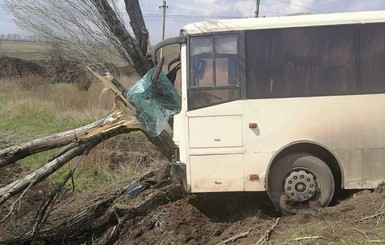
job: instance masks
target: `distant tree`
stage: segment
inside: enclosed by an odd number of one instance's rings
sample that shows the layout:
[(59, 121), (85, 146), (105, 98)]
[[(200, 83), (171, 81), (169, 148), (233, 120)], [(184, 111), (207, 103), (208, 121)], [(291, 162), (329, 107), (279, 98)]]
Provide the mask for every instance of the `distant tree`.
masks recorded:
[(131, 63), (140, 75), (144, 75), (153, 65), (152, 61), (146, 57), (149, 43), (148, 34), (139, 4), (138, 0), (125, 0), (126, 9), (130, 19), (133, 35), (126, 28), (123, 21), (115, 0), (52, 0), (48, 1), (42, 0), (4, 0), (5, 3), (16, 24), (25, 31), (39, 36), (45, 39), (59, 43), (70, 57), (87, 61), (101, 63), (105, 61), (107, 52), (111, 52), (116, 54), (128, 63)]

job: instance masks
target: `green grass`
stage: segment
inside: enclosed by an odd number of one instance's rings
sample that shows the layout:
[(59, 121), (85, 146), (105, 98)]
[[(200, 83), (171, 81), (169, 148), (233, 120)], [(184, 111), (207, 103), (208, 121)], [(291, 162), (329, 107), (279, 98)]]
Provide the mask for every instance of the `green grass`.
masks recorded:
[(303, 224), (294, 229), (290, 230), (286, 232), (286, 240), (291, 240), (295, 239), (299, 237), (316, 236), (321, 236), (326, 232), (327, 234), (328, 228), (326, 225), (318, 224), (313, 224), (311, 225), (307, 224)]
[[(25, 142), (33, 138), (49, 135), (82, 126), (92, 122), (100, 118), (113, 109), (113, 96), (106, 95), (100, 98), (102, 87), (98, 84), (93, 84), (88, 92), (78, 91), (74, 85), (60, 83), (54, 84), (41, 82), (41, 78), (29, 77), (18, 79), (0, 80), (0, 131), (12, 131), (14, 136), (12, 140), (15, 143)], [(136, 160), (125, 157), (125, 162), (116, 169), (111, 170), (109, 166), (110, 162), (109, 157), (110, 153), (116, 150), (123, 152), (148, 150), (150, 143), (146, 142), (142, 134), (136, 132), (130, 135), (131, 143), (127, 142), (128, 136), (116, 137), (105, 142), (94, 149), (85, 157), (81, 158), (79, 166), (75, 173), (75, 179), (76, 191), (96, 190), (100, 187), (123, 181), (129, 181), (141, 174), (141, 170), (136, 168)], [(55, 149), (33, 155), (20, 161), (21, 167), (27, 174), (46, 163), (59, 149)], [(51, 175), (49, 179), (51, 183), (60, 183), (71, 169), (76, 158)]]
[[(51, 134), (78, 127), (84, 125), (93, 121), (93, 119), (86, 116), (77, 120), (70, 118), (64, 118), (59, 115), (60, 112), (54, 106), (48, 102), (43, 101), (39, 101), (24, 97), (21, 95), (20, 99), (9, 103), (9, 107), (5, 107), (1, 108), (0, 115), (2, 119), (0, 122), (0, 128), (9, 129), (18, 131), (18, 138), (20, 139), (27, 138), (31, 136), (38, 136)], [(2, 103), (4, 103), (3, 99)]]
[(31, 168), (36, 168), (37, 166), (41, 166), (45, 164), (57, 151), (57, 149), (54, 149), (52, 150), (41, 152), (32, 156), (30, 156), (22, 160), (22, 167), (27, 170)]
[[(113, 96), (105, 95), (100, 98), (100, 94), (103, 88), (100, 84), (93, 84), (87, 92), (78, 91), (75, 85), (62, 83), (53, 84), (47, 79), (34, 76), (0, 80), (0, 131), (11, 131), (13, 136), (12, 141), (17, 144), (35, 138), (61, 132), (88, 124), (102, 117), (112, 111), (114, 100)], [(125, 157), (125, 163), (113, 170), (109, 169), (110, 159), (108, 159), (109, 152), (120, 151), (107, 143), (92, 150), (86, 157), (82, 158), (78, 168), (75, 173), (76, 191), (82, 191), (88, 189), (93, 189), (110, 184), (117, 181), (125, 181), (130, 180), (141, 174), (141, 168), (137, 169), (136, 158)], [(49, 59), (55, 53), (55, 49), (51, 44), (47, 43), (0, 41), (0, 56), (7, 56), (31, 60)], [(120, 146), (122, 152), (135, 151), (151, 151), (150, 145), (142, 134), (135, 132), (129, 136), (134, 139), (127, 145), (127, 138), (121, 137), (115, 137), (115, 142), (122, 141), (126, 143)], [(55, 149), (30, 156), (20, 161), (22, 168), (26, 174), (41, 166), (49, 160), (59, 149)], [(50, 176), (50, 180), (53, 184), (61, 181), (71, 169), (76, 159), (74, 159)], [(119, 80), (127, 86), (138, 80), (140, 78), (124, 77)], [(122, 61), (111, 54), (108, 59), (112, 62), (123, 65)]]

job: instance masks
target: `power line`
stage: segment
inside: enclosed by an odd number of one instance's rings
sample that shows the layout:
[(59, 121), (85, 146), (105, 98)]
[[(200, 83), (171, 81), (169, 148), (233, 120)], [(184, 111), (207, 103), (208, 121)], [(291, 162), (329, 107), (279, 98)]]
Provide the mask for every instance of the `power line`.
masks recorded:
[[(228, 15), (199, 15), (177, 14), (169, 14), (168, 13), (167, 18), (181, 18), (179, 19), (188, 18), (225, 18), (223, 19), (230, 18), (239, 18), (242, 16)], [(143, 13), (144, 18), (145, 17), (156, 18), (162, 18), (163, 16), (162, 14), (156, 13)], [(0, 4), (0, 8), (9, 9), (18, 9), (23, 10), (22, 6), (16, 5), (9, 6), (2, 4)], [(128, 14), (125, 12), (120, 12), (120, 14)]]
[[(225, 15), (199, 15), (179, 14), (181, 15), (175, 14), (170, 14), (166, 16), (169, 18), (181, 19), (190, 18), (198, 18), (196, 19), (203, 18), (215, 18), (213, 19), (221, 18), (225, 19), (232, 18), (240, 18), (243, 16)], [(310, 8), (297, 4), (282, 0), (274, 0), (276, 1), (284, 3), (304, 9), (319, 13), (324, 13), (326, 12), (322, 11), (316, 9)], [(0, 7), (6, 9), (20, 9), (24, 6), (15, 4), (13, 5), (9, 5), (1, 4), (0, 2)], [(145, 17), (154, 18), (160, 18), (164, 15), (160, 14), (152, 13), (145, 14), (144, 12), (143, 16)], [(24, 7), (30, 8), (30, 6), (26, 6)], [(124, 12), (120, 13), (123, 14), (127, 14)], [(193, 10), (189, 9), (187, 10), (191, 11)]]
[[(218, 15), (175, 15), (169, 14), (168, 13), (167, 18), (225, 18), (223, 19), (232, 18), (241, 18), (241, 16), (235, 16), (226, 15), (228, 16), (222, 15), (224, 16)], [(162, 14), (143, 14), (144, 17), (150, 17), (161, 18), (162, 16)]]
[(319, 13), (325, 13), (324, 11), (320, 11), (315, 9), (310, 8), (297, 4), (286, 1), (280, 0), (275, 0), (277, 1), (288, 4), (294, 6), (298, 7), (312, 11)]

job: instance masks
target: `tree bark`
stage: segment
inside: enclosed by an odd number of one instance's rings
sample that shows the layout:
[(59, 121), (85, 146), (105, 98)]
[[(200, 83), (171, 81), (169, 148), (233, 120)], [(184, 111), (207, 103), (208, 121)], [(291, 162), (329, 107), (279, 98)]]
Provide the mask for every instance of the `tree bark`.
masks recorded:
[(130, 19), (130, 24), (134, 33), (135, 37), (139, 44), (143, 55), (146, 56), (148, 48), (149, 42), (148, 43), (149, 37), (148, 32), (146, 27), (140, 6), (138, 0), (125, 0), (126, 11)]
[[(90, 0), (94, 5), (98, 11), (100, 15), (111, 31), (120, 42), (123, 47), (128, 54), (136, 71), (143, 77), (154, 65), (151, 60), (146, 58), (142, 51), (138, 42), (132, 38), (121, 21), (117, 15), (111, 7), (107, 0)], [(140, 9), (135, 9), (132, 11), (139, 11)]]
[(161, 134), (156, 137), (154, 137), (150, 136), (147, 132), (143, 131), (150, 142), (157, 147), (157, 148), (170, 162), (174, 158), (175, 152), (175, 150), (177, 147), (174, 142), (170, 133), (165, 130), (161, 132)]
[(80, 138), (87, 134), (89, 131), (98, 127), (102, 124), (105, 119), (101, 119), (85, 126), (80, 127), (75, 129), (44, 137), (36, 139), (31, 140), (21, 144), (13, 146), (0, 150), (0, 169), (8, 165), (26, 157), (43, 151), (49, 150), (69, 144), (75, 142)]
[(41, 181), (50, 175), (72, 159), (85, 153), (87, 153), (98, 144), (107, 139), (120, 134), (127, 133), (134, 131), (141, 130), (138, 128), (129, 128), (123, 124), (116, 127), (110, 128), (104, 131), (101, 131), (89, 137), (65, 147), (51, 160), (47, 163), (32, 173), (22, 178), (17, 180), (12, 183), (0, 188), (0, 205), (2, 204), (10, 198), (26, 189), (28, 186), (33, 185)]
[[(89, 200), (81, 206), (75, 206), (71, 212), (61, 211), (59, 206), (57, 214), (50, 214), (55, 217), (52, 223), (48, 220), (49, 225), (45, 226), (34, 238), (27, 233), (24, 237), (10, 238), (3, 240), (0, 239), (0, 244), (20, 244), (43, 243), (48, 241), (52, 244), (61, 244), (65, 241), (71, 244), (82, 244), (92, 240), (96, 244), (113, 244), (120, 237), (124, 236), (126, 231), (130, 225), (130, 221), (134, 222), (135, 218), (142, 217), (162, 205), (179, 200), (185, 196), (183, 188), (179, 185), (168, 185), (158, 190), (152, 191), (151, 194), (142, 195), (139, 202), (129, 202), (130, 205), (120, 207), (112, 205), (122, 197), (125, 198), (124, 194), (127, 188), (126, 186), (110, 193), (102, 193), (99, 197)], [(116, 232), (110, 232), (115, 228)]]

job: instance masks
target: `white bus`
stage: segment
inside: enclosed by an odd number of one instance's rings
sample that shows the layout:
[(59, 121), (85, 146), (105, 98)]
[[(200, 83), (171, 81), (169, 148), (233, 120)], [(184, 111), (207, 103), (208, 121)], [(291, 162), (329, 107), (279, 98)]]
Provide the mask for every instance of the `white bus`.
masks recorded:
[(284, 212), (293, 213), (313, 205), (325, 206), (330, 204), (336, 189), (351, 189), (374, 188), (385, 179), (385, 11), (348, 13), (226, 20), (211, 20), (187, 25), (181, 31), (180, 36), (163, 41), (154, 48), (155, 52), (161, 47), (174, 43), (180, 43), (181, 85), (182, 109), (174, 118), (174, 140), (179, 149), (177, 163), (185, 169), (186, 189), (190, 193), (216, 192), (266, 191), (274, 205)]

